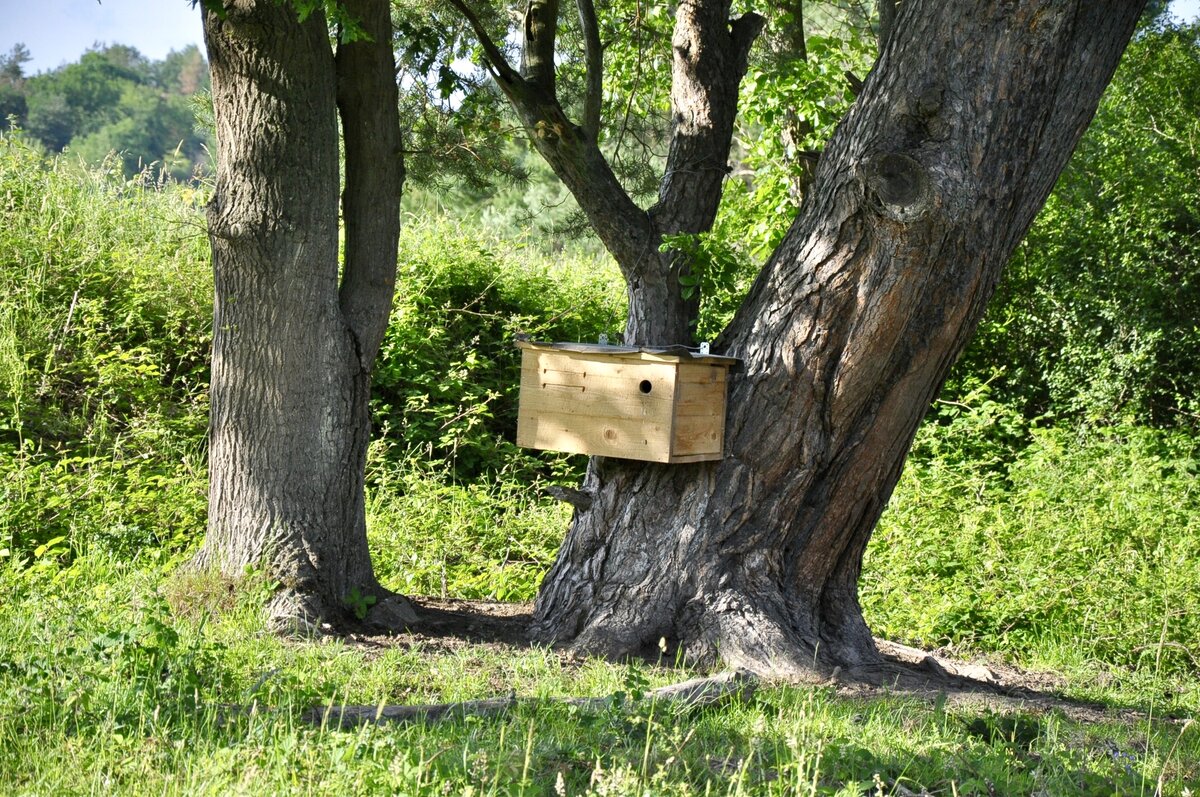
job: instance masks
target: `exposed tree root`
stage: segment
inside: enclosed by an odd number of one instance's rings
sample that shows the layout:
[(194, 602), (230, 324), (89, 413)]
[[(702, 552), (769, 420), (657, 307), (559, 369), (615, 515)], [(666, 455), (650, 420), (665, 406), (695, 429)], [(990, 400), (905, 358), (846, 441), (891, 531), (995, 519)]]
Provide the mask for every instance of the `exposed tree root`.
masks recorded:
[[(493, 716), (505, 713), (520, 705), (564, 704), (586, 711), (602, 711), (621, 704), (626, 698), (622, 695), (591, 698), (522, 698), (511, 696), (452, 703), (420, 705), (330, 705), (307, 712), (303, 718), (311, 724), (346, 728), (367, 724), (379, 724), (397, 722), (432, 722), (466, 716)], [(698, 707), (709, 706), (732, 700), (747, 700), (755, 691), (759, 679), (748, 673), (737, 671), (687, 681), (651, 690), (643, 695), (644, 700), (670, 704), (673, 711), (682, 713)]]
[(309, 638), (333, 631), (330, 609), (315, 595), (288, 588), (281, 588), (273, 594), (264, 607), (267, 628), (272, 632), (283, 636), (299, 638)]
[(729, 587), (703, 594), (677, 610), (667, 623), (660, 616), (654, 626), (654, 612), (632, 600), (608, 605), (588, 619), (572, 638), (550, 641), (574, 653), (616, 660), (635, 658), (684, 662), (701, 670), (742, 670), (771, 681), (813, 684), (827, 682), (836, 668), (871, 667), (883, 661), (864, 625), (860, 635), (857, 626), (814, 628), (809, 617), (796, 615), (794, 608), (779, 592), (768, 589), (757, 593)]
[(408, 628), (418, 622), (419, 617), (415, 606), (410, 600), (399, 594), (389, 592), (372, 607), (366, 619), (366, 625), (371, 628), (378, 629)]
[[(352, 614), (353, 608), (345, 605), (332, 605), (315, 593), (284, 587), (275, 592), (265, 606), (267, 628), (274, 633), (289, 637), (306, 638), (340, 632), (357, 624)], [(375, 591), (377, 600), (370, 608), (363, 625), (375, 631), (394, 632), (406, 629), (418, 622), (418, 614), (412, 603), (401, 595), (380, 589)]]
[(915, 665), (944, 681), (955, 678), (966, 679), (976, 683), (1004, 687), (1003, 681), (998, 673), (985, 666), (953, 661), (922, 650), (898, 643), (884, 640), (877, 640), (877, 644), (881, 652), (892, 659)]

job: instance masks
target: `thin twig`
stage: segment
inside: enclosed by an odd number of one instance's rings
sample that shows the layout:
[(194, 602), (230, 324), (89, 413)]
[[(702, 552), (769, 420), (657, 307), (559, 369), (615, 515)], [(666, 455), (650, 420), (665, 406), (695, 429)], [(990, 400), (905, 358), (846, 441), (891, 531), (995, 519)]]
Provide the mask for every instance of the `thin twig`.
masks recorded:
[[(631, 88), (614, 150), (613, 161), (619, 158), (621, 149), (631, 114), (632, 103), (642, 76), (642, 72), (644, 49), (642, 37), (639, 32), (637, 37), (638, 45), (638, 52), (635, 66), (633, 87)], [(642, 18), (641, 13), (641, 5), (640, 1), (636, 4), (635, 23), (640, 26)]]

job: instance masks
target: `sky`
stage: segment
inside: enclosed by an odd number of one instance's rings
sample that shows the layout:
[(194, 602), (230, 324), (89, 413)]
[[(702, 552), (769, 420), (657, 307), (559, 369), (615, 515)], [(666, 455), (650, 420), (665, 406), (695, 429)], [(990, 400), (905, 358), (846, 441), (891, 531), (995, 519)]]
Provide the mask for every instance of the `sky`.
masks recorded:
[(17, 42), (25, 43), (33, 58), (24, 68), (27, 75), (52, 70), (61, 65), (75, 61), (96, 43), (130, 45), (152, 60), (160, 60), (172, 50), (180, 50), (192, 43), (203, 49), (199, 8), (193, 8), (188, 0), (30, 0), (0, 0), (0, 53), (7, 54)]
[[(203, 48), (199, 9), (192, 8), (190, 0), (33, 0), (0, 0), (0, 53), (7, 54), (15, 43), (23, 42), (32, 54), (32, 61), (25, 66), (26, 74), (30, 75), (76, 61), (82, 53), (97, 43), (131, 45), (149, 58), (160, 61), (171, 49), (179, 50), (193, 43)], [(1200, 15), (1200, 0), (1173, 0), (1171, 9), (1175, 15), (1185, 19), (1192, 19)]]

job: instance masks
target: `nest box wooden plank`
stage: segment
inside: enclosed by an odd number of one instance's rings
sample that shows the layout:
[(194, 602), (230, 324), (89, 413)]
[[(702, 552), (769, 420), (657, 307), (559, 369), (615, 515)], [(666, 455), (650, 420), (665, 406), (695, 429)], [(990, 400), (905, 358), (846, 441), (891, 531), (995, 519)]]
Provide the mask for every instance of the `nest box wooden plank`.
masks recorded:
[(721, 459), (723, 452), (727, 375), (736, 358), (694, 354), (681, 346), (659, 349), (598, 345), (518, 342), (522, 355), (517, 444), (524, 447), (668, 463), (679, 463)]

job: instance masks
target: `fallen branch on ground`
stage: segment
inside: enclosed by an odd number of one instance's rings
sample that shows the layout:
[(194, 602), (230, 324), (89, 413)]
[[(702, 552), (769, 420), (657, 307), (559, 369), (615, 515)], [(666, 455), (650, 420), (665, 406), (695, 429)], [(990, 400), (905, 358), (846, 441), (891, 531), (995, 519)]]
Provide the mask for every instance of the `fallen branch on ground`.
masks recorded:
[[(379, 724), (395, 722), (430, 722), (465, 716), (493, 716), (507, 712), (520, 705), (564, 704), (586, 711), (602, 711), (619, 703), (624, 697), (619, 694), (604, 697), (586, 698), (520, 698), (512, 696), (439, 704), (415, 705), (330, 705), (307, 712), (302, 719), (316, 725), (347, 728), (368, 724)], [(647, 691), (641, 699), (654, 702), (667, 702), (680, 712), (733, 699), (748, 699), (755, 691), (758, 679), (749, 672), (735, 671), (704, 678), (699, 678)]]

